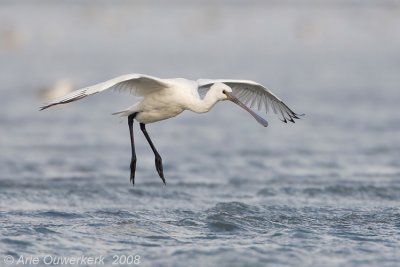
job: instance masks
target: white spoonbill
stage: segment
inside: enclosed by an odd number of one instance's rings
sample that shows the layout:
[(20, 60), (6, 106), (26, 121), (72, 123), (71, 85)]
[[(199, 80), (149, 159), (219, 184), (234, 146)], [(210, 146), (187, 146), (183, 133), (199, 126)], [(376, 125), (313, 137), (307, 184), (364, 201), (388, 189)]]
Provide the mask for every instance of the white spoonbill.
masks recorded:
[(139, 121), (141, 129), (155, 155), (155, 161), (156, 169), (160, 177), (165, 185), (165, 180), (163, 172), (162, 160), (151, 139), (146, 130), (145, 125), (151, 123), (171, 118), (179, 114), (185, 110), (190, 110), (197, 113), (204, 113), (209, 111), (217, 102), (225, 100), (230, 100), (247, 111), (264, 127), (268, 127), (268, 122), (245, 105), (249, 103), (250, 107), (256, 106), (258, 110), (265, 109), (266, 113), (271, 108), (283, 122), (289, 121), (295, 123), (294, 119), (299, 119), (299, 115), (294, 112), (267, 88), (253, 81), (245, 80), (219, 79), (199, 79), (196, 81), (180, 78), (170, 79), (162, 79), (148, 75), (138, 74), (126, 74), (98, 84), (74, 91), (41, 107), (41, 110), (48, 108), (55, 105), (69, 103), (80, 99), (103, 91), (109, 89), (116, 89), (122, 91), (127, 91), (143, 98), (141, 100), (130, 107), (121, 111), (114, 113), (128, 118), (132, 154), (130, 166), (130, 181), (134, 184), (136, 165), (136, 156), (134, 143), (133, 126), (134, 120)]

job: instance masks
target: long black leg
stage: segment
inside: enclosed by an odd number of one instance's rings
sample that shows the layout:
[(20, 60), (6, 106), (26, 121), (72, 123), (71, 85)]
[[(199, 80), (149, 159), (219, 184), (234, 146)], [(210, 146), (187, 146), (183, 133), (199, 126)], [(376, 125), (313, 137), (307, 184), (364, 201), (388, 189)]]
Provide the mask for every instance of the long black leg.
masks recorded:
[(130, 180), (134, 186), (135, 178), (136, 162), (137, 160), (135, 151), (134, 138), (133, 129), (133, 125), (134, 119), (137, 113), (135, 113), (128, 116), (128, 122), (130, 134), (131, 146), (132, 154), (130, 166)]
[(166, 185), (166, 183), (163, 172), (162, 159), (155, 147), (146, 130), (145, 125), (144, 123), (140, 123), (140, 127), (150, 146), (155, 156), (155, 161), (156, 169), (160, 177), (165, 185)]

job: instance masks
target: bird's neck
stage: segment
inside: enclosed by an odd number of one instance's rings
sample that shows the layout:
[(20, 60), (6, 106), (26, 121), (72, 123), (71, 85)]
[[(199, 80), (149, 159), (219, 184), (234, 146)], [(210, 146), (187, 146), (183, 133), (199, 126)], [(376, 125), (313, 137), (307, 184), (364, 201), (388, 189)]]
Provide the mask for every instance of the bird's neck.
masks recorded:
[(193, 111), (197, 113), (203, 113), (207, 112), (219, 101), (215, 95), (212, 90), (209, 90), (203, 99), (201, 99), (199, 98), (195, 100), (193, 104), (190, 108)]

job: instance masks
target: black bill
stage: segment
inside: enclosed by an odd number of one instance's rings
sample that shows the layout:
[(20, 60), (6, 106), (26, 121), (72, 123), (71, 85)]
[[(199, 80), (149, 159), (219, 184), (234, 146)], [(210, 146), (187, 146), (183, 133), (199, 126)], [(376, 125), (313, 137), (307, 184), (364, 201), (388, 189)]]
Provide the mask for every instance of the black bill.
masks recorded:
[(259, 123), (265, 127), (269, 126), (268, 125), (268, 122), (253, 111), (244, 104), (237, 99), (233, 94), (226, 92), (225, 93), (228, 97), (228, 99), (236, 104), (241, 107), (252, 115)]

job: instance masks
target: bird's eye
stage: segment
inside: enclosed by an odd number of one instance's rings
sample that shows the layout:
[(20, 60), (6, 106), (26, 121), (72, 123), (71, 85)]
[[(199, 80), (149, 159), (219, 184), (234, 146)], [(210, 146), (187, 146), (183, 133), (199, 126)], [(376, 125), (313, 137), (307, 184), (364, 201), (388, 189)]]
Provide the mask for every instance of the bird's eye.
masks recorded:
[(225, 94), (226, 94), (226, 91), (225, 90), (221, 91)]

